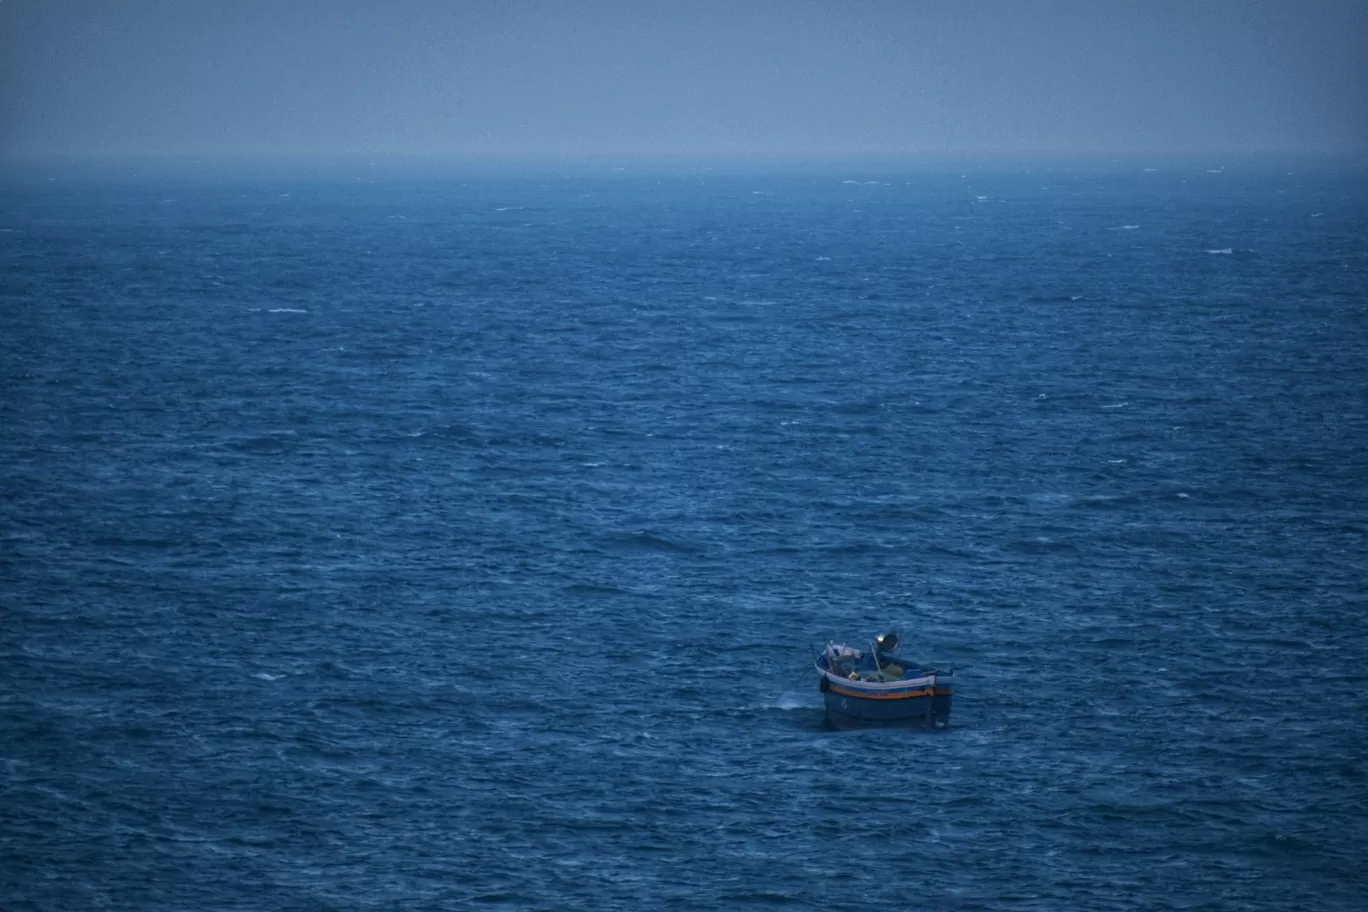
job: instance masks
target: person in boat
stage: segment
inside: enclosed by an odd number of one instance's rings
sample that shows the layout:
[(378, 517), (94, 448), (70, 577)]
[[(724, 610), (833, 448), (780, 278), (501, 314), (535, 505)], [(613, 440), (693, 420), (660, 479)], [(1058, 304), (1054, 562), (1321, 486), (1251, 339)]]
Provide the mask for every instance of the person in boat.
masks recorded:
[(901, 644), (900, 638), (896, 632), (890, 631), (877, 639), (874, 646), (875, 657), (879, 668), (887, 679), (897, 679), (901, 677), (905, 669), (906, 661), (896, 654)]
[(901, 642), (897, 633), (891, 631), (877, 638), (875, 646), (876, 655), (882, 663), (885, 659), (895, 661), (899, 658), (896, 654)]

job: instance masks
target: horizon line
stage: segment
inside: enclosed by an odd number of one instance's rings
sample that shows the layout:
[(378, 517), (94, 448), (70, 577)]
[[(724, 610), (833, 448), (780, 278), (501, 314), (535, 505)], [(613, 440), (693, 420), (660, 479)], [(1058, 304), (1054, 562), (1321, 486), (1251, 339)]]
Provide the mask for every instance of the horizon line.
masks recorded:
[(768, 151), (712, 152), (374, 152), (370, 151), (78, 152), (45, 152), (0, 150), (0, 161), (19, 169), (55, 167), (96, 170), (122, 170), (134, 168), (164, 168), (173, 170), (297, 168), (403, 170), (442, 168), (497, 170), (513, 168), (560, 168), (620, 170), (647, 168), (709, 170), (717, 168), (758, 167), (793, 168), (843, 166), (913, 167), (921, 166), (1089, 163), (1164, 164), (1254, 164), (1292, 161), (1368, 165), (1368, 149), (1084, 150), (1069, 149), (1003, 150), (966, 149), (954, 150), (861, 151), (857, 152)]

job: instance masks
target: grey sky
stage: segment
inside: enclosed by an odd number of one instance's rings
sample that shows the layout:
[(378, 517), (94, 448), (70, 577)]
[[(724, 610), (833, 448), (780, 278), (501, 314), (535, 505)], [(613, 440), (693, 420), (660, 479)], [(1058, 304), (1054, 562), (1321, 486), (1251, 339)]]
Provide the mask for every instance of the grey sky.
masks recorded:
[(1368, 147), (1368, 1), (1268, 0), (937, 2), (862, 0), (691, 3), (495, 0), (217, 0), (0, 0), (0, 151), (21, 154), (336, 154), (579, 155), (776, 153), (801, 155), (967, 152), (1362, 151)]

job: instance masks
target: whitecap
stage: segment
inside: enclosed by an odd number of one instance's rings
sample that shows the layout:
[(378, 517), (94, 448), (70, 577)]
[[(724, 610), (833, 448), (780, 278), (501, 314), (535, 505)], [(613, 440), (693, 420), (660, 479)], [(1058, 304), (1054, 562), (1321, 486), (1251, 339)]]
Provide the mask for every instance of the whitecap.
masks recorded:
[(497, 212), (514, 211), (520, 211), (525, 209), (527, 207), (519, 206), (505, 206), (496, 208), (493, 210)]
[(1233, 248), (1224, 248), (1222, 249), (1208, 249), (1206, 252), (1209, 254), (1233, 254)]
[(1129, 401), (1121, 401), (1123, 402), (1102, 405), (1101, 408), (1106, 409), (1117, 409), (1125, 407), (1129, 405)]
[[(1322, 217), (1325, 213), (1317, 212), (1312, 214), (1308, 217), (1315, 218)], [(9, 230), (8, 228), (3, 230)]]
[(275, 675), (265, 672), (258, 672), (252, 676), (261, 680), (270, 682), (278, 680), (286, 676), (282, 674), (278, 675)]
[(815, 259), (818, 261), (830, 261), (832, 257), (824, 256), (820, 256)]
[(274, 308), (267, 311), (270, 313), (307, 313), (307, 310), (294, 308)]
[(1112, 231), (1119, 230), (1134, 230), (1140, 227), (1138, 224), (1124, 224), (1126, 225), (1117, 226), (1107, 229)]

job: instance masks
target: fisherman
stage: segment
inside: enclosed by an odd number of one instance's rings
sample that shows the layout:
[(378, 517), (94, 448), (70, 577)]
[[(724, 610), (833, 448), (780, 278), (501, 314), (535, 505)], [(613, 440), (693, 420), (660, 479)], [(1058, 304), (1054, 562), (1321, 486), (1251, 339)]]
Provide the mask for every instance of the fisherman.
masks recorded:
[(874, 651), (877, 664), (884, 680), (896, 680), (902, 677), (904, 670), (903, 660), (895, 654), (900, 644), (900, 639), (897, 633), (891, 631), (876, 639)]

